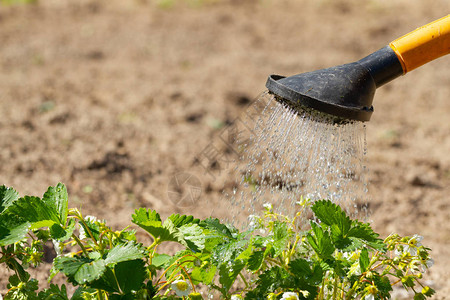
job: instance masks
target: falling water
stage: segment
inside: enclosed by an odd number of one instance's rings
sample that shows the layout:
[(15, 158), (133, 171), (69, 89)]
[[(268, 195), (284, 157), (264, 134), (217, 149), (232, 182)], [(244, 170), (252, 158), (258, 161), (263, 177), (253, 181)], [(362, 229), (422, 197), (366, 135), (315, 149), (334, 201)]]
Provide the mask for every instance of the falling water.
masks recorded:
[(300, 110), (294, 110), (276, 101), (272, 95), (265, 91), (259, 98), (260, 103), (264, 103), (260, 116), (253, 122), (247, 120), (253, 129), (246, 143), (237, 168), (238, 181), (233, 190), (228, 196), (240, 216), (245, 210), (250, 214), (254, 214), (261, 210), (264, 203), (272, 203), (275, 210), (280, 213), (290, 216), (294, 215), (297, 207), (296, 203), (302, 196), (313, 200), (328, 199), (338, 204), (353, 216), (358, 216), (358, 206), (364, 202), (367, 189), (363, 159), (366, 152), (365, 127), (362, 122), (350, 122), (343, 124), (334, 124), (329, 116), (316, 112)]

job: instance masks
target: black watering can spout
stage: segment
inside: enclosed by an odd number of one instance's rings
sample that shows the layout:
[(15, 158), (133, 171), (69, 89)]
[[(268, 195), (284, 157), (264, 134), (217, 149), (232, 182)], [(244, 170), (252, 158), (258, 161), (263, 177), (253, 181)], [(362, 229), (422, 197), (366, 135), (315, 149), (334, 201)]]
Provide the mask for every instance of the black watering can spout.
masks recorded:
[(446, 54), (450, 53), (450, 15), (422, 27), (392, 42), (388, 45), (358, 61), (342, 65), (287, 77), (276, 75), (269, 75), (266, 85), (270, 93), (274, 94), (277, 100), (297, 110), (302, 108), (313, 109), (332, 116), (334, 122), (369, 121), (373, 110), (372, 103), (376, 89), (401, 75), (406, 73), (428, 62)]

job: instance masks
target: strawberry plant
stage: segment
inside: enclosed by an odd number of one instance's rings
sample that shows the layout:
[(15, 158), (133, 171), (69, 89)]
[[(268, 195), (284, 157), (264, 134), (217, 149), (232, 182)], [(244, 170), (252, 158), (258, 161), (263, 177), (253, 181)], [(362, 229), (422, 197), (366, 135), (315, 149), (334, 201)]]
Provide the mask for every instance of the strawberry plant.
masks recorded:
[[(242, 231), (215, 218), (200, 220), (192, 216), (174, 214), (163, 220), (155, 210), (138, 208), (132, 216), (132, 223), (151, 237), (150, 246), (137, 241), (136, 231), (128, 227), (120, 231), (114, 231), (103, 221), (91, 216), (84, 216), (77, 208), (69, 208), (67, 189), (62, 183), (49, 188), (42, 197), (28, 196), (20, 197), (14, 189), (0, 186), (0, 231), (1, 263), (12, 270), (5, 299), (204, 299), (213, 294), (224, 299), (389, 299), (393, 285), (399, 285), (413, 293), (415, 299), (424, 299), (434, 293), (433, 289), (420, 283), (423, 275), (433, 262), (429, 255), (430, 250), (422, 245), (420, 236), (404, 237), (394, 234), (383, 240), (365, 223), (349, 218), (339, 206), (327, 200), (313, 202), (303, 199), (298, 204), (298, 212), (293, 219), (275, 213), (271, 205), (265, 205), (265, 212), (259, 216), (251, 216), (248, 228)], [(44, 255), (44, 243), (53, 243), (57, 255), (49, 275), (50, 283), (59, 272), (64, 275), (68, 284), (75, 286), (77, 290), (69, 295), (67, 285), (51, 283), (48, 288), (39, 288), (39, 282), (31, 277), (26, 269), (40, 265)], [(182, 249), (172, 255), (158, 251), (162, 243), (178, 243)], [(299, 218), (303, 218), (305, 209), (315, 213), (308, 229), (297, 227)]]

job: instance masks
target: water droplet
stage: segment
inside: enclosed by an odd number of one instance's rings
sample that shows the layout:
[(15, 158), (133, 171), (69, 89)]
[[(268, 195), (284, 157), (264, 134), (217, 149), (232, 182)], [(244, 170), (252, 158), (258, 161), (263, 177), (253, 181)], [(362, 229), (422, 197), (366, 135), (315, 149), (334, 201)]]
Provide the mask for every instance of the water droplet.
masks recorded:
[(296, 212), (295, 203), (303, 196), (316, 200), (326, 198), (340, 205), (355, 217), (357, 213), (357, 203), (364, 203), (367, 190), (366, 174), (367, 170), (363, 160), (367, 147), (364, 124), (360, 122), (351, 122), (344, 124), (334, 124), (329, 116), (318, 112), (291, 109), (274, 100), (273, 96), (268, 93), (264, 93), (259, 100), (267, 103), (260, 116), (255, 122), (252, 135), (247, 147), (240, 160), (240, 164), (236, 171), (243, 176), (236, 180), (237, 185), (234, 189), (231, 197), (237, 212), (250, 210), (250, 215), (262, 210), (262, 204), (269, 202), (274, 204), (275, 211), (292, 217)]

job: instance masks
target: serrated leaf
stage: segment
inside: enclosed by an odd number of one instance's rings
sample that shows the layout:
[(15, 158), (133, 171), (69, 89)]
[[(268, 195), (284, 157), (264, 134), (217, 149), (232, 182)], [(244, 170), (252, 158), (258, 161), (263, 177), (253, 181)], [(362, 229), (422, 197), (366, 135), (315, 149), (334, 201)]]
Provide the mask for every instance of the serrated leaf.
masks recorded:
[(115, 246), (114, 248), (109, 251), (105, 260), (105, 264), (108, 265), (114, 264), (125, 261), (131, 260), (140, 259), (144, 257), (143, 251), (141, 250), (139, 246), (133, 243), (127, 243), (129, 244)]
[(55, 208), (48, 205), (38, 197), (30, 196), (25, 196), (15, 201), (8, 207), (7, 212), (15, 215), (26, 221), (31, 222), (31, 229), (37, 229), (41, 227), (48, 227), (55, 223), (59, 223), (59, 218)]
[(169, 240), (170, 241), (176, 241), (173, 237), (171, 240), (171, 232), (167, 228), (163, 228), (162, 223), (160, 216), (156, 211), (148, 209), (143, 208), (139, 208), (141, 209), (136, 210), (132, 217), (132, 222), (142, 228), (155, 238), (159, 238), (163, 241)]
[(3, 186), (0, 186), (0, 214), (6, 209), (15, 201), (18, 199), (18, 194), (13, 188), (7, 187), (5, 185), (1, 185)]
[(236, 259), (242, 260), (244, 261), (248, 261), (248, 260), (253, 253), (253, 247), (251, 246), (249, 246), (236, 257)]
[(49, 288), (42, 291), (38, 294), (39, 299), (47, 299), (49, 300), (54, 299), (58, 299), (69, 300), (68, 296), (67, 295), (67, 290), (65, 285), (63, 284), (60, 289), (57, 285), (51, 283)]
[[(12, 220), (16, 217), (11, 215), (7, 216), (3, 215), (0, 218), (0, 246), (5, 246), (13, 244), (21, 240), (25, 237), (29, 230), (32, 225), (28, 222), (20, 223), (17, 219), (15, 223), (14, 220)], [(7, 217), (4, 220), (3, 217)]]
[(67, 190), (64, 184), (59, 183), (54, 187), (49, 187), (47, 191), (44, 194), (42, 200), (50, 207), (54, 208), (58, 214), (60, 224), (64, 226), (66, 224), (68, 212), (68, 195)]
[(240, 272), (245, 266), (244, 262), (240, 260), (234, 260), (234, 261), (221, 265), (219, 269), (219, 281), (223, 288), (227, 291), (230, 289)]
[(316, 223), (311, 221), (311, 230), (314, 235), (310, 233), (307, 234), (307, 239), (309, 243), (313, 249), (322, 259), (326, 259), (331, 257), (331, 256), (335, 250), (335, 248), (331, 240), (329, 233)]
[(66, 275), (70, 281), (80, 285), (89, 283), (101, 277), (106, 269), (106, 265), (104, 260), (94, 260), (86, 258), (80, 257), (56, 257), (54, 263), (55, 268)]
[(225, 237), (230, 239), (234, 238), (233, 237), (231, 230), (226, 225), (221, 223), (219, 219), (215, 218), (208, 218), (206, 219), (201, 221), (199, 225), (205, 228), (206, 228), (212, 232), (217, 234), (218, 236)]
[(284, 280), (287, 276), (291, 276), (286, 270), (278, 266), (275, 266), (259, 275), (257, 282), (257, 294), (261, 295), (265, 295), (269, 292), (275, 291), (282, 285)]
[(38, 281), (35, 279), (30, 279), (30, 280), (20, 282), (19, 285), (20, 288), (13, 288), (10, 283), (9, 286), (8, 284), (9, 290), (5, 296), (5, 300), (13, 299), (16, 300), (35, 300), (39, 299), (36, 293), (36, 291), (38, 288)]
[(346, 239), (352, 223), (352, 221), (340, 207), (340, 206), (328, 200), (321, 200), (315, 202), (311, 209), (312, 209), (316, 217), (324, 224), (330, 226), (331, 230), (331, 236), (333, 241), (339, 249), (345, 248), (350, 242), (350, 240)]
[(292, 273), (293, 273), (297, 276), (301, 276), (306, 277), (311, 276), (312, 272), (311, 270), (310, 263), (304, 259), (301, 258), (297, 258), (289, 263), (289, 267)]
[(186, 246), (193, 251), (197, 252), (204, 249), (205, 243), (205, 237), (203, 233), (203, 229), (197, 224), (193, 223), (191, 224), (182, 225), (182, 226), (178, 228), (178, 233), (174, 234), (177, 238), (178, 242)]
[(169, 216), (168, 220), (171, 220), (174, 226), (176, 227), (180, 227), (184, 225), (191, 224), (199, 224), (200, 222), (200, 220), (193, 217), (194, 216), (186, 215), (173, 214)]
[(356, 239), (360, 242), (364, 244), (368, 245), (373, 248), (379, 250), (383, 250), (385, 247), (383, 240), (379, 239), (379, 235), (373, 231), (369, 224), (354, 221), (354, 223), (348, 233), (348, 235), (352, 240)]
[(159, 214), (152, 210), (148, 210), (141, 208), (134, 213), (132, 222), (138, 225), (152, 235), (155, 239), (159, 239), (160, 242), (167, 241), (171, 241), (178, 242), (188, 247), (194, 251), (199, 251), (205, 247), (205, 237), (203, 233), (203, 229), (198, 225), (200, 221), (191, 216), (181, 215), (172, 215), (162, 223)]
[(237, 239), (238, 240), (233, 240), (227, 243), (222, 244), (215, 247), (211, 256), (211, 263), (218, 266), (225, 264), (229, 261), (232, 261), (238, 256), (247, 248), (248, 242), (247, 240), (243, 240)]
[(273, 241), (271, 241), (271, 244), (274, 250), (274, 257), (278, 257), (286, 248), (287, 243), (291, 237), (291, 235), (288, 231), (288, 227), (286, 223), (282, 222), (275, 222), (273, 229)]
[(96, 261), (92, 261), (88, 263), (86, 263), (80, 266), (80, 267), (74, 275), (74, 280), (80, 284), (85, 284), (93, 281), (94, 280), (99, 278), (105, 272), (106, 268), (105, 262), (102, 260), (98, 260)]
[(384, 276), (380, 276), (379, 274), (375, 273), (373, 277), (373, 281), (374, 281), (376, 286), (381, 294), (382, 297), (385, 298), (389, 298), (390, 296), (390, 292), (393, 290), (392, 285), (389, 279), (386, 275)]
[(73, 294), (71, 298), (71, 300), (84, 300), (87, 298), (83, 297), (83, 293), (94, 293), (95, 291), (94, 289), (90, 288), (82, 287), (78, 287)]

